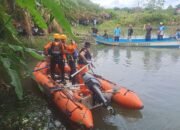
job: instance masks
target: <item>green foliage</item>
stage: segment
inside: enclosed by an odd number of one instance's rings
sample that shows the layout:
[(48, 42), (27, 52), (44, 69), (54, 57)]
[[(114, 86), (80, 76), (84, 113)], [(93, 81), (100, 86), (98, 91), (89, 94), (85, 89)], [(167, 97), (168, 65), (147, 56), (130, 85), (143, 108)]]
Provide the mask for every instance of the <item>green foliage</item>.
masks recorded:
[(22, 88), (21, 84), (21, 80), (17, 71), (14, 67), (13, 69), (14, 64), (13, 66), (14, 62), (13, 64), (12, 59), (8, 58), (10, 57), (6, 58), (0, 57), (0, 61), (3, 66), (11, 79), (10, 85), (11, 84), (13, 87), (14, 85), (15, 91), (19, 99), (22, 100), (23, 91)]
[(16, 36), (17, 32), (16, 34), (16, 30), (15, 30), (13, 25), (12, 24), (12, 17), (6, 13), (3, 7), (2, 6), (1, 4), (0, 7), (0, 39), (7, 40), (5, 41), (9, 40), (7, 41), (13, 41), (13, 42), (15, 41), (16, 43), (20, 43)]
[(23, 92), (21, 82), (20, 74), (19, 71), (20, 73), (20, 68), (25, 65), (24, 61), (20, 58), (19, 58), (17, 54), (17, 53), (22, 50), (18, 48), (17, 49), (11, 46), (8, 45), (10, 44), (4, 43), (1, 42), (0, 44), (1, 46), (0, 45), (1, 50), (0, 55), (0, 63), (2, 64), (1, 68), (2, 66), (8, 75), (10, 79), (3, 79), (8, 81), (6, 82), (10, 82), (10, 85), (14, 87), (16, 93), (19, 99), (22, 99)]
[(16, 0), (16, 4), (22, 8), (24, 9), (28, 9), (26, 10), (31, 14), (33, 18), (35, 23), (41, 28), (47, 28), (47, 27), (46, 23), (41, 14), (38, 10), (36, 6), (35, 0)]
[(119, 23), (122, 26), (126, 26), (130, 24), (132, 24), (136, 26), (144, 25), (145, 24), (150, 23), (154, 25), (159, 25), (159, 22), (162, 22), (166, 24), (166, 25), (171, 23), (173, 21), (177, 23), (175, 24), (180, 24), (178, 15), (175, 15), (175, 8), (169, 7), (169, 8), (161, 10), (158, 9), (156, 10), (137, 9), (136, 8), (130, 9), (125, 9), (114, 10), (110, 9), (107, 11), (112, 12), (113, 16), (114, 15), (113, 19), (115, 23)]
[(179, 7), (180, 9), (180, 4), (176, 5), (177, 10)]
[(168, 20), (168, 16), (166, 14), (162, 13), (145, 13), (141, 16), (143, 17), (140, 17), (139, 21), (140, 19), (141, 23), (145, 23), (143, 24), (148, 23), (159, 24), (159, 22), (164, 22), (165, 24)]
[[(15, 51), (16, 48), (9, 47), (7, 43), (0, 42), (0, 59), (1, 67), (3, 67), (7, 73), (10, 78), (10, 84), (15, 87), (15, 91), (19, 99), (22, 99), (23, 92), (22, 89), (20, 77), (19, 72), (19, 67), (20, 63), (23, 63), (21, 59), (16, 60), (18, 59), (15, 57), (14, 57), (16, 53), (18, 50)], [(12, 25), (11, 20), (11, 16), (7, 15), (7, 14), (3, 8), (4, 7), (0, 6), (0, 29), (1, 27), (0, 33), (1, 37), (0, 39), (7, 42), (8, 41), (14, 43), (18, 45), (21, 45), (19, 41), (16, 37), (16, 33), (15, 30)]]
[(93, 3), (89, 0), (60, 0), (61, 6), (62, 4), (62, 9), (63, 9), (65, 14), (68, 19), (68, 20), (76, 22), (80, 17), (83, 17), (88, 18), (96, 16), (101, 12), (102, 12), (101, 8), (97, 5)]
[(42, 56), (37, 53), (32, 49), (28, 48), (26, 48), (25, 51), (29, 53), (28, 54), (37, 59), (38, 60), (44, 60), (44, 56)]
[(58, 1), (54, 0), (43, 0), (41, 1), (44, 6), (48, 9), (50, 10), (50, 12), (60, 24), (65, 32), (72, 36), (73, 36), (70, 24), (69, 23), (65, 17), (64, 12), (62, 9), (62, 7)]
[(16, 36), (16, 33), (11, 21), (11, 16), (7, 14), (2, 6), (0, 6), (0, 41), (1, 39), (0, 46), (0, 67), (4, 69), (2, 70), (5, 70), (6, 74), (1, 74), (1, 80), (7, 81), (5, 82), (10, 85), (13, 86), (19, 100), (20, 99), (21, 100), (23, 96), (23, 91), (21, 83), (21, 72), (23, 68), (27, 71), (29, 70), (26, 63), (25, 62), (25, 53), (27, 53), (36, 58), (40, 60), (43, 58), (40, 56), (31, 49), (24, 47), (22, 43), (20, 42)]
[(147, 9), (162, 9), (164, 5), (165, 1), (166, 0), (146, 0), (145, 5)]
[(0, 46), (0, 51), (1, 49), (0, 56), (0, 62), (2, 65), (2, 66), (8, 75), (9, 79), (4, 79), (2, 80), (7, 80), (7, 83), (10, 82), (10, 85), (13, 86), (18, 97), (18, 99), (20, 99), (21, 100), (23, 95), (23, 91), (21, 83), (21, 72), (23, 67), (24, 69), (24, 71), (29, 72), (27, 71), (31, 72), (30, 71), (27, 65), (24, 60), (23, 55), (24, 53), (28, 53), (35, 58), (41, 60), (44, 58), (38, 54), (31, 49), (22, 47), (22, 46), (17, 45), (13, 45), (6, 43), (2, 43), (1, 41)]

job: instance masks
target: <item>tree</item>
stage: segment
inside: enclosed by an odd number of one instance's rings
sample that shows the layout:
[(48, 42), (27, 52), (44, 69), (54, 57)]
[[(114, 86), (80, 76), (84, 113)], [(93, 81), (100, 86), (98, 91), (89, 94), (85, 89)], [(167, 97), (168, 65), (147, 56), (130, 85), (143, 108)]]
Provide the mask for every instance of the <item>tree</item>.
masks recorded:
[(179, 7), (180, 9), (180, 4), (176, 5), (177, 10)]
[(165, 1), (166, 0), (146, 0), (146, 5), (145, 3), (146, 8), (150, 9), (154, 9), (152, 10), (157, 9), (162, 9), (164, 5)]

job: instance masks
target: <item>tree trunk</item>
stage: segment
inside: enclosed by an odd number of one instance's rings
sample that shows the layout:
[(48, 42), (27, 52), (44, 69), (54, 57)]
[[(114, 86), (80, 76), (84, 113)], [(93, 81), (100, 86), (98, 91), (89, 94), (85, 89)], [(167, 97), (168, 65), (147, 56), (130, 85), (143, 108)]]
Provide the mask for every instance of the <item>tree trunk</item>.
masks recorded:
[(22, 11), (23, 15), (23, 26), (27, 34), (28, 38), (32, 39), (32, 24), (31, 17), (29, 13), (27, 11), (24, 10)]
[(63, 31), (61, 27), (58, 22), (54, 19), (52, 22), (52, 24), (51, 22), (49, 26), (48, 27), (49, 33), (53, 32), (54, 31), (58, 33), (63, 33)]
[(6, 4), (7, 7), (10, 13), (11, 15), (15, 9), (15, 0), (5, 0)]

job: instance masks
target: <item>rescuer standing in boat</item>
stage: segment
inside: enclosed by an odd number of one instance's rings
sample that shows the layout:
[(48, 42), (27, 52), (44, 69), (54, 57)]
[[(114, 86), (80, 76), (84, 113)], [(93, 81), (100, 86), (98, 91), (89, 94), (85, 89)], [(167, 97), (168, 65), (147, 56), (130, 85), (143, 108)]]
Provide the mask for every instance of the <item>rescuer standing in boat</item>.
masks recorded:
[(158, 40), (163, 40), (164, 33), (165, 27), (163, 23), (161, 22), (160, 21), (160, 25), (158, 29)]
[(74, 40), (71, 40), (71, 43), (67, 45), (65, 45), (66, 55), (67, 61), (70, 67), (70, 79), (72, 81), (72, 85), (74, 85), (76, 82), (76, 76), (72, 77), (71, 76), (73, 74), (76, 72), (76, 61), (78, 57), (78, 54), (77, 45)]
[(57, 33), (56, 33), (52, 36), (54, 37), (54, 41), (49, 43), (44, 47), (44, 51), (45, 55), (49, 55), (50, 57), (50, 71), (52, 79), (54, 79), (55, 81), (56, 65), (57, 65), (61, 72), (61, 82), (64, 83), (65, 83), (64, 76), (64, 68), (65, 64), (64, 61), (65, 55), (63, 42), (62, 44), (61, 39), (61, 35)]
[(117, 26), (114, 30), (114, 41), (118, 42), (120, 37), (121, 31), (119, 27), (119, 25), (117, 25)]

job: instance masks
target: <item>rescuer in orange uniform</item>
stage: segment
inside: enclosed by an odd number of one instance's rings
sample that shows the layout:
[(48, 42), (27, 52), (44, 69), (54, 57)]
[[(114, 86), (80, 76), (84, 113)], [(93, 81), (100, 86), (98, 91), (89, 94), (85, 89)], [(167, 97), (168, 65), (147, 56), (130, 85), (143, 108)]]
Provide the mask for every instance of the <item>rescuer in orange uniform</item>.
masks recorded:
[(53, 42), (49, 42), (44, 48), (44, 51), (45, 55), (49, 55), (50, 57), (50, 71), (52, 79), (55, 79), (54, 74), (55, 74), (56, 64), (58, 67), (61, 71), (61, 82), (64, 83), (65, 83), (64, 76), (64, 70), (65, 62), (64, 64), (65, 52), (65, 47), (63, 43), (61, 41), (61, 35), (57, 33), (56, 33), (52, 36), (54, 37), (54, 41)]
[[(78, 57), (77, 43), (76, 45), (75, 41), (71, 40), (71, 43), (66, 46), (67, 54), (66, 55), (68, 63), (71, 69), (70, 74), (71, 75), (75, 73), (76, 71), (76, 61)], [(77, 79), (76, 80), (76, 76), (72, 77), (70, 75), (70, 79), (72, 82), (72, 84), (75, 84)]]
[(78, 56), (77, 48), (77, 44), (72, 39), (70, 44), (66, 44), (67, 36), (63, 34), (62, 34), (60, 39), (61, 39), (62, 42), (65, 47), (66, 58), (67, 62), (70, 67), (70, 75), (69, 77), (72, 82), (72, 84), (75, 84), (76, 82), (76, 77), (71, 77), (72, 74), (76, 72), (76, 63), (75, 63)]

